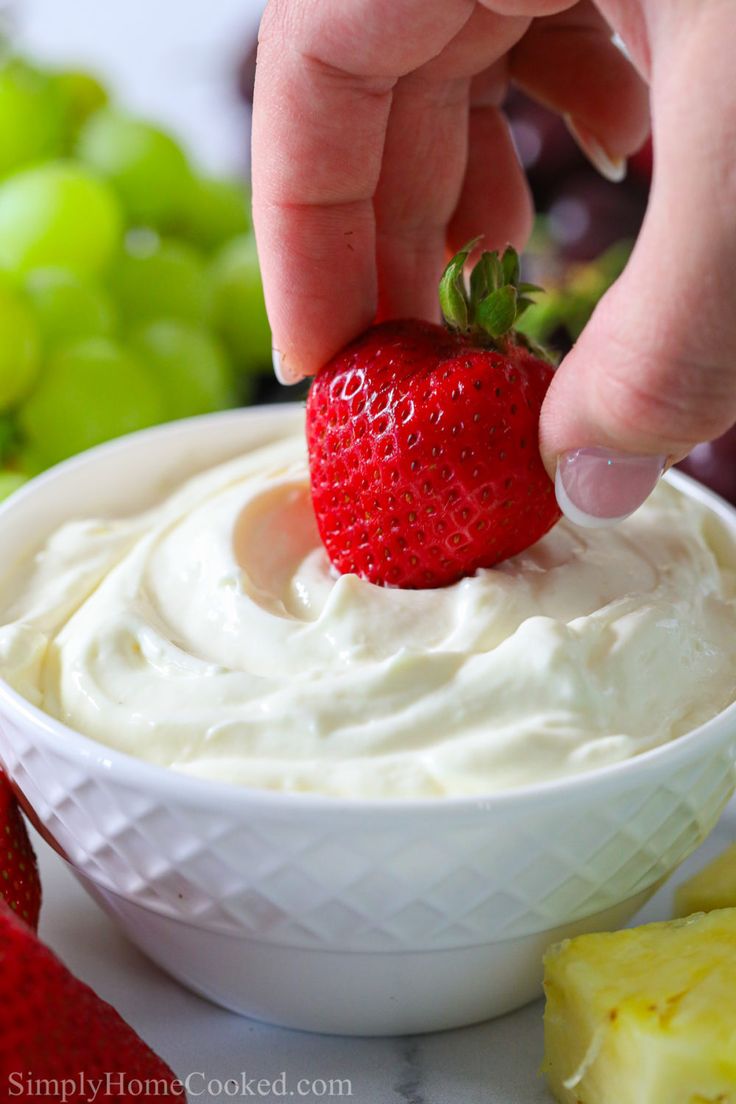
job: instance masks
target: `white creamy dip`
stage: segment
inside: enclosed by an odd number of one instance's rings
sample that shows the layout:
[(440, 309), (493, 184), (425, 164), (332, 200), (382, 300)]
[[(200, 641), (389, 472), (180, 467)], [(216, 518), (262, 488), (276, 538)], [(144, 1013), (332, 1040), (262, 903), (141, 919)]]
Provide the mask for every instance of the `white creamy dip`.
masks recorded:
[(431, 591), (384, 590), (351, 575), (335, 578), (320, 544), (310, 504), (304, 438), (298, 432), (187, 482), (164, 503), (134, 519), (72, 521), (0, 589), (0, 672), (21, 694), (68, 725), (114, 748), (185, 773), (263, 788), (379, 798), (479, 794), (576, 773), (626, 758), (685, 733), (736, 698), (736, 586), (729, 541), (715, 515), (665, 484), (634, 516), (614, 530), (582, 531), (563, 521), (537, 545), (515, 559), (444, 589)]

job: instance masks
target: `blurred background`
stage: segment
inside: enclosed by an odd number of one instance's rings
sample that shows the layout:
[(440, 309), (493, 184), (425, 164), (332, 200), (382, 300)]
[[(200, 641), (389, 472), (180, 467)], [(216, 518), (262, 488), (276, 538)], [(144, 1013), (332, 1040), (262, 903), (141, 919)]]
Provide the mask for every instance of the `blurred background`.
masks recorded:
[[(261, 0), (0, 0), (0, 497), (11, 492), (28, 477), (83, 448), (156, 422), (244, 404), (298, 397), (274, 383), (270, 361), (270, 340), (250, 223), (248, 186), (250, 110)], [(651, 148), (648, 144), (631, 160), (626, 182), (615, 186), (597, 176), (556, 117), (513, 90), (506, 105), (520, 157), (529, 175), (539, 216), (526, 262), (526, 277), (548, 290), (523, 321), (528, 334), (561, 355), (571, 346), (598, 300), (625, 263), (645, 210), (651, 174)], [(724, 493), (736, 498), (735, 465), (721, 463), (721, 443), (701, 449), (692, 464)]]
[(194, 153), (199, 164), (209, 171), (229, 174), (247, 169), (249, 137), (241, 104), (235, 95), (237, 72), (242, 56), (255, 38), (263, 4), (257, 0), (50, 0), (3, 0), (0, 7), (16, 31), (21, 51), (47, 64), (86, 68), (101, 75), (117, 101), (133, 112), (153, 119), (167, 128)]

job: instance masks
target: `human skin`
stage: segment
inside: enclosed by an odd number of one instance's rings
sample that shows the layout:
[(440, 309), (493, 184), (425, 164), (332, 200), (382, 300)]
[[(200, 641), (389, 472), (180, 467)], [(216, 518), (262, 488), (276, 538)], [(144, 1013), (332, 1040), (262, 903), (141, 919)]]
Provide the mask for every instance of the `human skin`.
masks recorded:
[[(254, 217), (279, 376), (288, 383), (315, 373), (335, 352), (378, 317), (436, 317), (436, 282), (448, 253), (482, 233), (485, 248), (523, 247), (533, 220), (529, 193), (500, 106), (511, 81), (572, 120), (579, 140), (597, 165), (612, 177), (647, 136), (650, 104), (656, 167), (648, 211), (627, 269), (602, 300), (580, 339), (558, 369), (543, 410), (539, 433), (542, 455), (566, 513), (583, 524), (605, 524), (638, 507), (666, 465), (686, 455), (695, 444), (721, 434), (736, 420), (736, 317), (729, 303), (736, 266), (736, 71), (732, 62), (733, 0), (374, 0), (270, 0), (261, 27), (254, 107), (253, 148)], [(626, 43), (631, 63), (611, 40), (612, 28)]]

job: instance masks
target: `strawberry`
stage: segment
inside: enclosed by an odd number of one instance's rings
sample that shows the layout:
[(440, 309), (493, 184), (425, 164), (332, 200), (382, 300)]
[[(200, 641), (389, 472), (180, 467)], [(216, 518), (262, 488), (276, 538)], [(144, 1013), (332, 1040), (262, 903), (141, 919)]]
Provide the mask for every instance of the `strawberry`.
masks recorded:
[(0, 769), (0, 896), (33, 930), (37, 929), (41, 900), (41, 889), (36, 860), (22, 815), (7, 776)]
[(548, 360), (512, 327), (537, 288), (520, 282), (517, 253), (483, 253), (472, 273), (469, 292), (464, 281), (464, 265), (474, 242), (450, 261), (439, 287), (446, 327), (415, 320), (389, 321), (372, 327), (328, 363), (315, 377), (307, 400), (307, 433), (313, 502), (320, 534), (332, 564), (342, 573), (354, 573), (374, 583), (416, 589), (444, 586), (517, 554), (541, 538), (560, 518), (551, 482), (543, 466), (537, 445), (540, 408), (554, 372)]
[(59, 960), (7, 906), (0, 901), (0, 1100), (21, 1095), (26, 1104), (38, 1104), (49, 1100), (48, 1082), (64, 1087), (64, 1100), (69, 1104), (85, 1104), (95, 1098), (112, 1104), (171, 1099), (186, 1100), (183, 1087), (163, 1061), (157, 1057), (115, 1010), (69, 972)]

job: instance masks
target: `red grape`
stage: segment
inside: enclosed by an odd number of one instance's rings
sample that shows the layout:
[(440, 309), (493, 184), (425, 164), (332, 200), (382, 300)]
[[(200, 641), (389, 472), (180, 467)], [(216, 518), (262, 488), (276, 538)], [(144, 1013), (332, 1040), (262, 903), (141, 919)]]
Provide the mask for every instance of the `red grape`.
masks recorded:
[(696, 446), (690, 454), (679, 466), (683, 470), (736, 506), (736, 425), (722, 436), (714, 441)]
[(633, 154), (629, 159), (629, 170), (634, 176), (648, 184), (651, 182), (653, 171), (653, 148), (651, 135), (645, 142), (640, 149)]
[(246, 51), (243, 55), (238, 68), (237, 75), (238, 89), (241, 99), (252, 106), (255, 80), (258, 43), (257, 38), (254, 38)]
[(594, 260), (603, 252), (623, 238), (636, 238), (646, 208), (646, 196), (604, 180), (591, 170), (586, 170), (564, 181), (558, 193), (551, 202), (548, 213), (550, 234), (565, 259), (580, 261)]
[(521, 163), (528, 175), (538, 205), (544, 205), (548, 188), (557, 185), (572, 173), (586, 167), (586, 161), (559, 115), (514, 88), (506, 99), (504, 109), (509, 121)]

